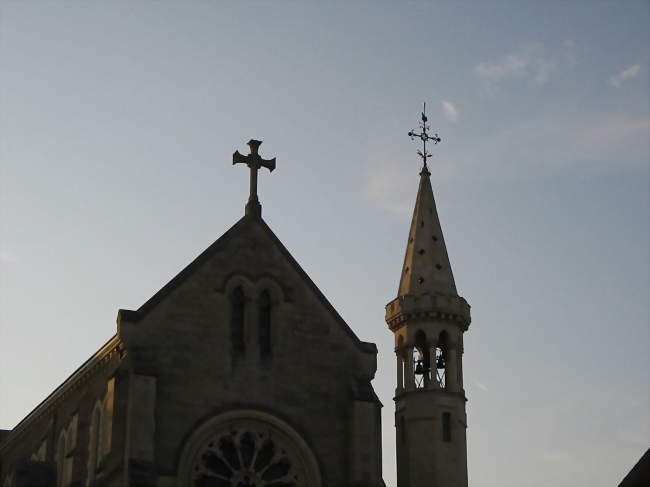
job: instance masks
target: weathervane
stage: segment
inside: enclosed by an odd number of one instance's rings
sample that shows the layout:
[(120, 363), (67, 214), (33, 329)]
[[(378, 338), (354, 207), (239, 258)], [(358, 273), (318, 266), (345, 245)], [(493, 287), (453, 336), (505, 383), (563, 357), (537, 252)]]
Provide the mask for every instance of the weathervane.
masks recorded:
[(417, 134), (414, 130), (409, 131), (408, 136), (413, 140), (417, 138), (421, 139), (423, 143), (423, 149), (416, 151), (423, 161), (423, 166), (422, 171), (428, 172), (427, 159), (433, 155), (429, 153), (428, 154), (426, 146), (428, 141), (433, 141), (434, 145), (437, 145), (441, 140), (437, 133), (434, 133), (432, 137), (428, 134), (429, 126), (427, 123), (428, 120), (426, 116), (426, 101), (424, 104), (420, 125), (421, 132)]

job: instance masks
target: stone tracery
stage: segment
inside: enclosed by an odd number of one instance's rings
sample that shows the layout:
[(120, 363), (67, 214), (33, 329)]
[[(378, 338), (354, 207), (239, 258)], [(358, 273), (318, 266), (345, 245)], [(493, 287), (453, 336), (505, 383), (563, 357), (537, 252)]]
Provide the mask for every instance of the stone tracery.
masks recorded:
[(295, 437), (295, 432), (286, 430), (281, 423), (255, 416), (264, 413), (254, 412), (253, 416), (241, 414), (223, 421), (215, 421), (201, 432), (192, 442), (191, 451), (186, 451), (185, 474), (181, 474), (180, 480), (184, 477), (187, 483), (195, 487), (308, 487), (320, 483), (319, 475), (313, 461), (311, 454), (301, 440)]
[(266, 433), (243, 430), (233, 430), (229, 432), (223, 432), (210, 441), (198, 460), (193, 470), (193, 485), (197, 487), (297, 487), (302, 477), (295, 465), (295, 461), (291, 459), (285, 450), (276, 446), (275, 442)]

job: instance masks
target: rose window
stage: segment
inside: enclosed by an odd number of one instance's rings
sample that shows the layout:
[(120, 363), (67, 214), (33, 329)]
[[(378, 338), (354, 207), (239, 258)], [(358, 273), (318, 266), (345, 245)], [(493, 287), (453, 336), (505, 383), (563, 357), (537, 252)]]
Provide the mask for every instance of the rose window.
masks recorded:
[(304, 477), (299, 463), (294, 460), (290, 451), (290, 446), (282, 444), (281, 438), (274, 438), (273, 432), (232, 427), (210, 438), (206, 443), (192, 469), (192, 486), (197, 487), (298, 487), (304, 485)]

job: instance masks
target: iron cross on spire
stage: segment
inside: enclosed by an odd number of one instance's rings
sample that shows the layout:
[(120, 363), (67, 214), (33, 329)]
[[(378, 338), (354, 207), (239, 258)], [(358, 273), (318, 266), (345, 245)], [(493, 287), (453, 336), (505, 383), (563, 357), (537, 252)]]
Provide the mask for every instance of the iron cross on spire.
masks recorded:
[(276, 159), (264, 160), (258, 153), (259, 147), (263, 141), (251, 139), (248, 143), (250, 150), (250, 154), (245, 156), (236, 151), (233, 155), (233, 164), (242, 163), (246, 164), (250, 169), (250, 193), (248, 201), (245, 208), (245, 215), (251, 214), (261, 218), (261, 206), (257, 194), (257, 173), (260, 168), (265, 167), (271, 172), (276, 168)]
[(428, 154), (426, 145), (428, 141), (432, 141), (436, 145), (442, 140), (435, 132), (432, 137), (428, 134), (429, 126), (427, 123), (428, 120), (426, 116), (426, 103), (424, 103), (423, 111), (421, 115), (421, 119), (420, 126), (421, 132), (417, 134), (414, 130), (409, 131), (408, 136), (413, 140), (417, 138), (421, 139), (423, 143), (423, 149), (417, 151), (418, 155), (423, 159), (423, 166), (422, 171), (428, 173), (427, 159), (433, 155), (429, 153)]

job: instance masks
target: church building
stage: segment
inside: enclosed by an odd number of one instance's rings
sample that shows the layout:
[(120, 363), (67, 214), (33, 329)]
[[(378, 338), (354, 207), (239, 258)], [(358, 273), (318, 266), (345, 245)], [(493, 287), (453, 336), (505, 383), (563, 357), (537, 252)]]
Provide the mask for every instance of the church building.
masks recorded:
[[(260, 141), (250, 140), (250, 155), (233, 154), (233, 164), (242, 163), (250, 167), (250, 195), (243, 217), (137, 310), (118, 310), (116, 334), (10, 431), (0, 431), (0, 483), (2, 487), (48, 486), (67, 487), (150, 486), (173, 487), (382, 487), (381, 403), (372, 386), (377, 366), (376, 344), (362, 341), (339, 315), (261, 217), (262, 209), (257, 196), (257, 171), (275, 169), (275, 159), (265, 160), (259, 155)], [(413, 134), (424, 141), (424, 160), (397, 297), (386, 306), (386, 323), (395, 337), (396, 367), (395, 414), (398, 487), (467, 486), (465, 397), (462, 379), (463, 334), (470, 324), (469, 305), (457, 293), (435, 205), (426, 158), (427, 128), (423, 113), (422, 134)]]

